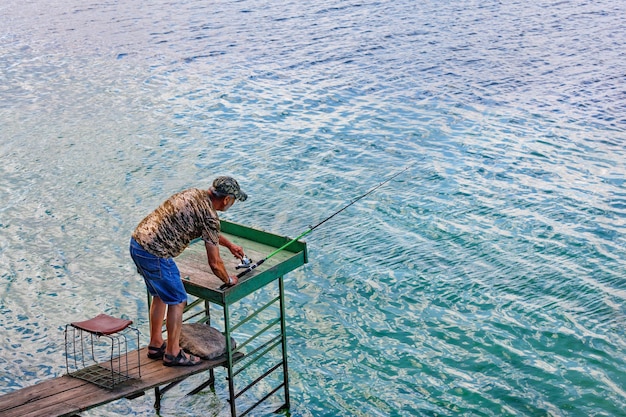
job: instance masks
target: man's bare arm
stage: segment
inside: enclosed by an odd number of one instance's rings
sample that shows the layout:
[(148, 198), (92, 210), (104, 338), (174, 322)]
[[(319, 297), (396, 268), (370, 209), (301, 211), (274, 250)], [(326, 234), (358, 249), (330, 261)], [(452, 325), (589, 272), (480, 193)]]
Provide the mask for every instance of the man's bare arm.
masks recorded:
[(236, 276), (229, 276), (222, 260), (219, 253), (219, 246), (206, 242), (205, 241), (205, 246), (209, 265), (214, 274), (225, 283), (235, 285), (238, 281)]

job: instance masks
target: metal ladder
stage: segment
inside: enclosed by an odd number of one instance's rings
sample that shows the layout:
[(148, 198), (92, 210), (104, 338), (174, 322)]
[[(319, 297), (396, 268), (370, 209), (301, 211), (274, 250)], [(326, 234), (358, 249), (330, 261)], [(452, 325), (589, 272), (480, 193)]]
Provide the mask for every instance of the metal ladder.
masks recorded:
[[(223, 332), (226, 339), (226, 363), (229, 403), (231, 417), (243, 417), (273, 396), (283, 393), (283, 403), (274, 411), (277, 413), (288, 412), (290, 404), (285, 311), (284, 282), (282, 275), (275, 280), (260, 288), (237, 301), (247, 301), (250, 312), (242, 317), (233, 318), (233, 303), (217, 303), (217, 306), (222, 308)], [(186, 306), (183, 321), (212, 324), (211, 305), (214, 301), (197, 298)], [(268, 389), (257, 398), (253, 399), (254, 403), (239, 414), (237, 401), (247, 394), (249, 400), (252, 395), (251, 391), (256, 387), (257, 392), (263, 390), (262, 385), (267, 385), (268, 377), (276, 384)], [(176, 381), (164, 387), (155, 387), (155, 410), (160, 411), (162, 398), (165, 393), (183, 381)], [(199, 393), (206, 388), (215, 389), (215, 375), (212, 368), (209, 372), (209, 378), (186, 395), (191, 395)], [(259, 297), (259, 289), (263, 289), (270, 294), (262, 294), (264, 300), (248, 300), (252, 297)], [(246, 385), (240, 388), (235, 381), (242, 378), (250, 380)], [(263, 321), (268, 314), (276, 316)], [(270, 288), (272, 283), (277, 283), (276, 288)], [(148, 305), (152, 299), (148, 294)], [(233, 340), (237, 342), (233, 347)]]

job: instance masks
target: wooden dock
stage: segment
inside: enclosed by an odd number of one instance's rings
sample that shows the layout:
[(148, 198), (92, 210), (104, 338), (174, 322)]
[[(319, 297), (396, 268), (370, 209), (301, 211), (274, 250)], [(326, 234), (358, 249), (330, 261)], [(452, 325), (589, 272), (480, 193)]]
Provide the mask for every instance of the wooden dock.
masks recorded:
[[(307, 262), (306, 243), (299, 241), (295, 242), (241, 279), (237, 285), (222, 289), (222, 281), (212, 274), (206, 259), (206, 250), (202, 241), (197, 239), (176, 259), (187, 294), (197, 299), (187, 305), (188, 317), (183, 321), (199, 321), (211, 325), (210, 304), (217, 304), (221, 309), (227, 355), (214, 360), (207, 360), (194, 367), (165, 367), (161, 360), (151, 360), (147, 358), (147, 348), (130, 352), (120, 358), (123, 364), (128, 359), (128, 375), (137, 376), (138, 358), (141, 363), (141, 379), (132, 379), (119, 384), (110, 390), (67, 374), (0, 396), (0, 417), (43, 417), (76, 416), (81, 412), (124, 398), (132, 399), (139, 397), (152, 388), (156, 390), (155, 407), (158, 411), (162, 394), (174, 384), (196, 374), (220, 367), (225, 367), (231, 417), (242, 416), (272, 396), (283, 393), (284, 401), (279, 410), (288, 410), (290, 406), (287, 359), (287, 348), (283, 276)], [(221, 233), (234, 243), (246, 248), (246, 253), (257, 260), (288, 243), (292, 239), (221, 220)], [(232, 323), (229, 311), (229, 306), (265, 287), (273, 284), (264, 299), (259, 299), (255, 309), (237, 323)], [(261, 381), (274, 384), (269, 391), (243, 412), (237, 412), (237, 398), (254, 386), (260, 385)], [(250, 327), (244, 332), (240, 326), (248, 325), (251, 319), (263, 312), (271, 312), (273, 307), (278, 316), (271, 320), (267, 326), (260, 330)], [(249, 365), (257, 363), (271, 353), (281, 354), (282, 360), (260, 374), (253, 374)], [(234, 382), (235, 376), (245, 370), (255, 376), (254, 380), (238, 391)], [(221, 246), (221, 254), (229, 273), (236, 274), (238, 261)], [(195, 394), (213, 383), (213, 372), (208, 372), (207, 378), (189, 393)], [(239, 341), (237, 349), (231, 344), (235, 338), (231, 332), (237, 329), (247, 338)], [(247, 353), (236, 350), (246, 347)], [(248, 363), (241, 358), (251, 358)], [(276, 380), (267, 378), (276, 375)]]
[[(201, 364), (191, 367), (165, 367), (161, 360), (152, 360), (147, 358), (147, 347), (140, 350), (141, 372), (141, 379), (132, 379), (121, 384), (112, 390), (102, 388), (92, 383), (66, 375), (44, 381), (28, 387), (0, 396), (0, 416), (7, 417), (42, 417), (73, 416), (80, 412), (123, 398), (137, 398), (150, 389), (182, 380), (192, 375), (226, 365), (226, 359), (204, 360)], [(137, 350), (128, 354), (130, 375), (137, 375)]]

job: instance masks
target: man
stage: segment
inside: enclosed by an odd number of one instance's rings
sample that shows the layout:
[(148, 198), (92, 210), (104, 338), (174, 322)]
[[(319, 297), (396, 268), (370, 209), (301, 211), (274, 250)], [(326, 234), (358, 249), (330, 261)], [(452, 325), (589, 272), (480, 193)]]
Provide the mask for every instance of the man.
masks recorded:
[[(237, 276), (229, 276), (219, 253), (219, 245), (226, 246), (235, 257), (241, 259), (245, 254), (241, 247), (232, 243), (220, 234), (220, 224), (217, 211), (227, 211), (236, 200), (245, 201), (248, 197), (240, 188), (238, 183), (233, 177), (221, 176), (215, 179), (211, 187), (207, 190), (192, 188), (173, 195), (164, 202), (154, 211), (141, 221), (133, 233), (130, 245), (130, 252), (139, 272), (143, 277), (149, 292), (153, 298), (150, 310), (150, 342), (148, 348), (148, 357), (152, 359), (162, 359), (165, 366), (191, 366), (200, 363), (200, 358), (185, 353), (180, 347), (179, 343), (182, 326), (182, 317), (187, 298), (187, 294), (182, 283), (179, 271), (173, 259), (183, 251), (192, 240), (200, 237), (204, 240), (209, 265), (214, 274), (226, 284), (235, 285), (238, 281)], [(163, 340), (162, 323), (166, 314), (167, 343)]]

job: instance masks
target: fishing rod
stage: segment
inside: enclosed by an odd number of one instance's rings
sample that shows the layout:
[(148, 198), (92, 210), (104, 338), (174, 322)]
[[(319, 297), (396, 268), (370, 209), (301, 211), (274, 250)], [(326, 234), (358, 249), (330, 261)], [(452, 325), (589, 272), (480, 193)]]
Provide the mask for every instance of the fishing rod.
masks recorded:
[(313, 226), (309, 226), (308, 229), (296, 237), (275, 250), (264, 258), (254, 263), (252, 263), (245, 255), (241, 262), (237, 267), (237, 269), (245, 268), (245, 270), (236, 275), (238, 279), (249, 273), (269, 259), (285, 249), (292, 244), (310, 233), (314, 230), (345, 210), (349, 207), (400, 175), (415, 165), (416, 164), (411, 164), (388, 178), (361, 195), (357, 197), (344, 206)]

